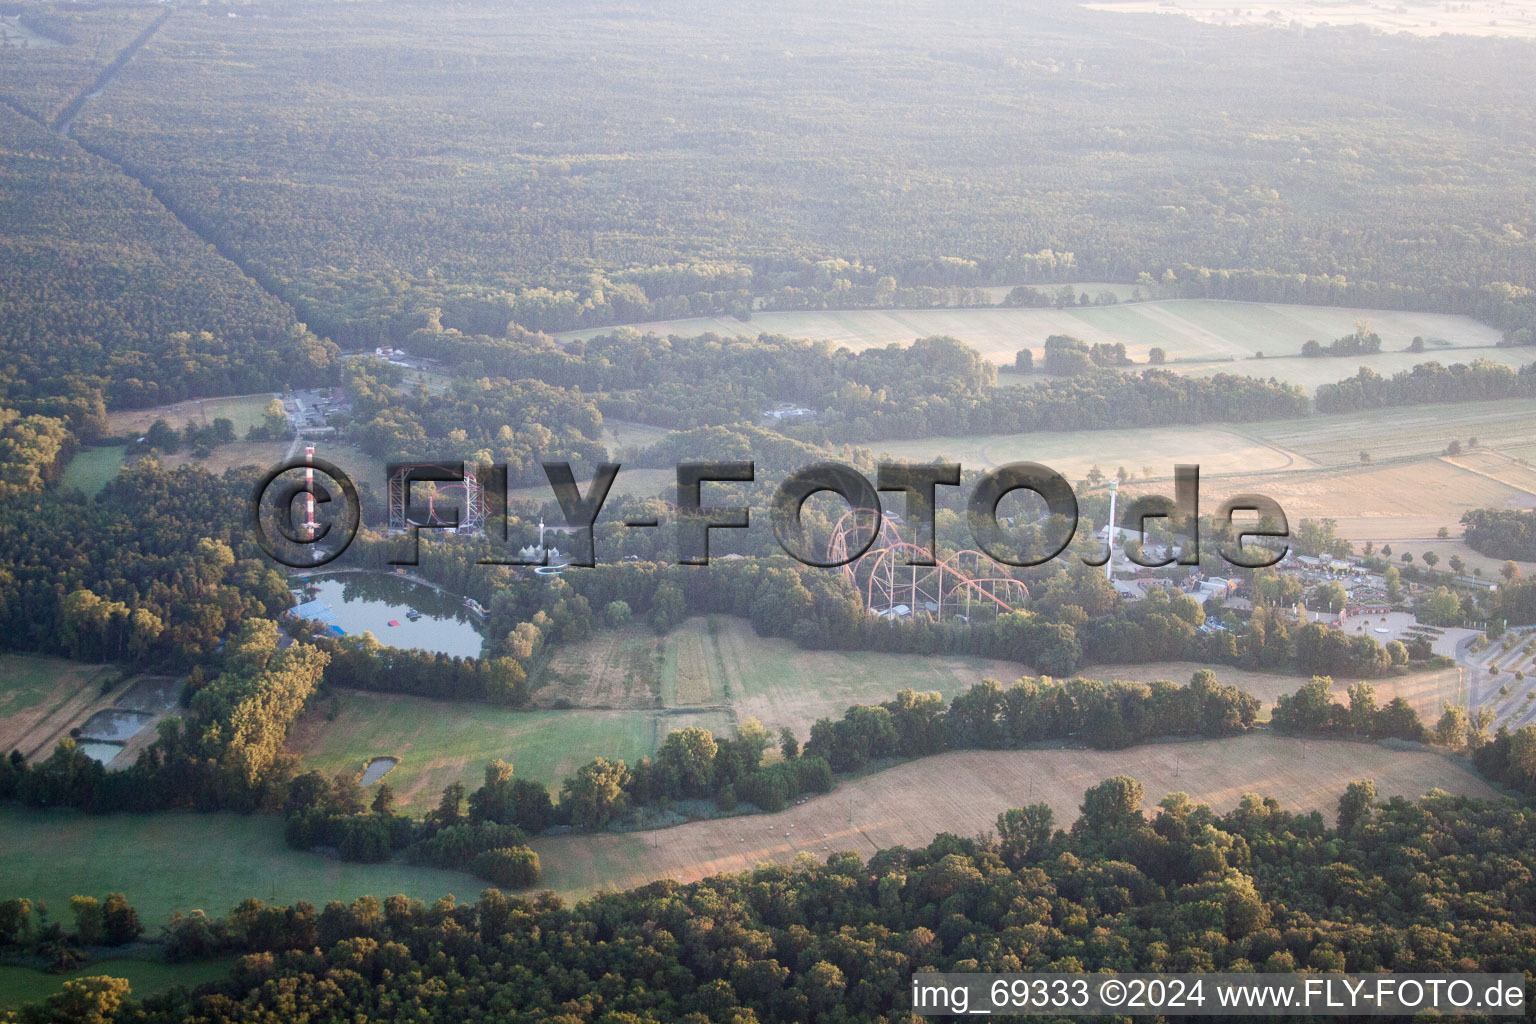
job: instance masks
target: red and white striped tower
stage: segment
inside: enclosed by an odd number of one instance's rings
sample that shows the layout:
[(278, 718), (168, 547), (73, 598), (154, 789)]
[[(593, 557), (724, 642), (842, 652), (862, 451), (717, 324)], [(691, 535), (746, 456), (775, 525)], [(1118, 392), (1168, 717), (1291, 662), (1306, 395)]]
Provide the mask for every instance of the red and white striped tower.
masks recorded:
[(313, 444), (307, 444), (305, 450), (306, 472), (305, 515), (306, 539), (312, 541), (316, 535), (315, 504), (313, 491), (314, 479), (313, 459), (315, 450)]

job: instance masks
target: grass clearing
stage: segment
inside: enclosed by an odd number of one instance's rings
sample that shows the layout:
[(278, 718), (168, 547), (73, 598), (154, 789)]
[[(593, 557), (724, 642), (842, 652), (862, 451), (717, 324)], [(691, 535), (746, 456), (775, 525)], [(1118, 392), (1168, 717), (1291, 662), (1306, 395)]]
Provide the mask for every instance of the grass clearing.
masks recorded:
[(1151, 808), (1168, 792), (1183, 791), (1220, 812), (1233, 808), (1248, 791), (1276, 798), (1287, 811), (1319, 810), (1331, 821), (1348, 782), (1371, 777), (1382, 800), (1397, 795), (1416, 797), (1436, 788), (1458, 795), (1493, 797), (1496, 792), (1459, 762), (1435, 752), (1392, 750), (1373, 744), (1252, 734), (1228, 739), (1146, 745), (1122, 751), (1047, 749), (1012, 751), (959, 751), (907, 763), (841, 784), (834, 792), (775, 814), (698, 821), (664, 830), (620, 835), (567, 835), (533, 840), (544, 867), (543, 886), (572, 894), (629, 887), (667, 876), (687, 883), (716, 873), (746, 871), (763, 862), (789, 863), (802, 853), (822, 860), (832, 851), (853, 850), (866, 857), (882, 847), (926, 845), (939, 831), (967, 835), (993, 830), (999, 812), (1035, 801), (1051, 805), (1058, 828), (1075, 821), (1084, 790), (1108, 777), (1126, 773), (1145, 785), (1144, 807)]
[(60, 481), (61, 487), (77, 489), (89, 497), (93, 497), (121, 472), (126, 451), (122, 446), (81, 447), (71, 458)]
[(382, 898), (399, 892), (430, 902), (450, 892), (462, 899), (475, 896), (487, 886), (483, 881), (459, 872), (386, 863), (377, 865), (346, 863), (285, 847), (281, 820), (272, 816), (167, 812), (143, 815), (90, 816), (74, 812), (2, 807), (0, 815), (0, 900), (20, 896), (47, 901), (53, 919), (67, 921), (70, 895), (123, 892), (153, 936), (174, 911), (202, 910), (221, 917), (247, 896), (282, 905), (304, 900), (320, 908), (332, 900), (350, 901), (368, 893)]
[(612, 452), (640, 449), (653, 445), (667, 436), (671, 432), (665, 428), (619, 420), (604, 419), (603, 440)]
[(19, 748), (30, 760), (50, 754), (60, 738), (67, 736), (70, 729), (110, 702), (101, 689), (102, 681), (111, 670), (108, 666), (87, 664), (56, 657), (26, 654), (0, 654), (0, 754)]
[[(328, 720), (325, 700), (296, 725), (288, 748), (302, 757), (303, 766), (331, 774), (345, 770), (361, 770), (369, 758), (388, 755), (401, 758), (387, 778), (403, 809), (418, 814), (435, 806), (443, 787), (460, 780), (471, 790), (480, 784), (486, 764), (497, 758), (512, 762), (519, 776), (543, 782), (556, 795), (561, 782), (594, 757), (618, 758), (630, 763), (655, 752), (660, 719), (668, 718), (667, 730), (686, 727), (655, 710), (549, 710), (515, 711), (472, 702), (441, 702), (410, 696), (342, 691), (338, 695), (339, 713), (334, 721)], [(715, 729), (728, 726), (727, 716), (715, 716)]]
[(236, 435), (243, 438), (249, 427), (264, 423), (264, 410), (274, 397), (275, 393), (261, 393), (252, 395), (189, 400), (159, 407), (111, 412), (106, 416), (111, 434), (133, 438), (146, 433), (155, 420), (164, 419), (171, 427), (182, 430), (188, 422), (195, 422), (200, 426), (210, 426), (215, 418), (224, 417), (232, 421)]
[[(1485, 357), (1515, 364), (1523, 358), (1517, 349), (1497, 349), (1501, 333), (1466, 316), (1272, 303), (1180, 299), (1065, 309), (959, 309), (762, 312), (746, 324), (731, 317), (703, 317), (630, 325), (642, 333), (689, 336), (705, 333), (751, 337), (767, 333), (827, 342), (859, 351), (932, 335), (951, 335), (969, 344), (994, 363), (1011, 366), (1019, 349), (1029, 347), (1041, 355), (1046, 337), (1065, 333), (1091, 343), (1123, 343), (1136, 363), (1146, 364), (1151, 347), (1164, 348), (1173, 371), (1202, 375), (1225, 372), (1283, 379), (1309, 388), (1349, 376), (1364, 364), (1386, 375), (1432, 358), (1446, 362)], [(1303, 359), (1299, 354), (1306, 340), (1328, 342), (1352, 332), (1363, 318), (1383, 337), (1383, 353), (1366, 357)], [(1430, 341), (1430, 351), (1419, 355), (1404, 351), (1415, 335)], [(561, 339), (588, 337), (615, 329), (602, 328), (560, 334)]]
[(169, 455), (162, 454), (159, 459), (166, 468), (174, 468), (184, 465), (196, 465), (216, 475), (221, 475), (229, 469), (250, 465), (266, 467), (276, 466), (283, 460), (289, 445), (288, 441), (237, 441), (214, 448), (207, 458), (197, 458), (185, 449)]
[(191, 989), (227, 977), (237, 959), (232, 956), (180, 964), (170, 964), (160, 961), (119, 957), (94, 961), (83, 967), (58, 975), (15, 965), (0, 966), (0, 1010), (15, 1009), (29, 1003), (39, 1002), (62, 991), (65, 981), (98, 976), (121, 978), (129, 981), (131, 998), (139, 1000), (165, 992), (178, 985)]

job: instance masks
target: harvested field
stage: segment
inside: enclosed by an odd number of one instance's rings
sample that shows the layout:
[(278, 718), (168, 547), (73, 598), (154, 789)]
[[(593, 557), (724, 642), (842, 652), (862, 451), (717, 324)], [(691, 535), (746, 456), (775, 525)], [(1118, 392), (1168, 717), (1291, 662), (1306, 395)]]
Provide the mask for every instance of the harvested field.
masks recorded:
[(1483, 447), (1521, 454), (1517, 449), (1536, 448), (1536, 419), (1527, 400), (1514, 399), (1476, 403), (1427, 405), (1246, 424), (1233, 429), (1291, 453), (1320, 467), (1359, 466), (1359, 453), (1366, 450), (1376, 463), (1398, 458), (1440, 454), (1453, 438), (1465, 443), (1474, 436)]
[[(1303, 518), (1336, 520), (1338, 535), (1356, 542), (1407, 544), (1418, 554), (1414, 542), (1435, 538), (1441, 526), (1459, 536), (1461, 514), (1471, 507), (1529, 507), (1536, 504), (1536, 497), (1517, 487), (1444, 458), (1430, 457), (1384, 465), (1366, 465), (1306, 472), (1229, 475), (1202, 482), (1201, 505), (1213, 507), (1229, 496), (1257, 491), (1278, 500), (1293, 526)], [(1475, 553), (1459, 545), (1463, 559), (1476, 558)], [(1127, 490), (1133, 494), (1145, 485), (1134, 480)]]
[[(1521, 360), (1517, 350), (1495, 348), (1501, 339), (1499, 331), (1463, 316), (1345, 308), (1207, 300), (1166, 300), (1074, 309), (994, 309), (866, 310), (756, 313), (748, 324), (729, 317), (709, 317), (635, 324), (633, 330), (661, 335), (695, 336), (709, 331), (725, 336), (755, 336), (766, 333), (825, 341), (857, 351), (932, 335), (951, 335), (969, 344), (994, 363), (1011, 365), (1019, 348), (1030, 347), (1039, 354), (1049, 334), (1068, 334), (1092, 343), (1123, 343), (1134, 362), (1146, 364), (1151, 347), (1163, 347), (1175, 372), (1202, 374), (1228, 372), (1283, 379), (1309, 388), (1351, 375), (1363, 364), (1387, 375), (1433, 358), (1445, 362), (1484, 357), (1512, 363)], [(1327, 342), (1352, 332), (1358, 319), (1367, 319), (1383, 339), (1383, 353), (1366, 357), (1303, 359), (1298, 355), (1307, 339)], [(1403, 351), (1415, 335), (1430, 341), (1429, 351), (1418, 355)], [(562, 340), (610, 333), (615, 327), (562, 333)], [(1257, 351), (1270, 358), (1255, 359)]]
[(1230, 739), (1148, 745), (1122, 751), (1057, 750), (961, 751), (910, 762), (843, 784), (834, 792), (777, 814), (709, 820), (646, 833), (546, 837), (533, 841), (544, 868), (543, 887), (578, 893), (633, 886), (665, 876), (688, 882), (714, 874), (745, 871), (762, 862), (788, 863), (802, 853), (821, 859), (834, 850), (853, 850), (866, 857), (882, 847), (926, 845), (940, 831), (966, 835), (990, 831), (1001, 811), (1035, 801), (1050, 804), (1061, 827), (1075, 820), (1084, 790), (1106, 778), (1124, 773), (1141, 781), (1146, 790), (1145, 807), (1152, 808), (1168, 792), (1182, 791), (1222, 812), (1231, 809), (1249, 791), (1276, 798), (1287, 811), (1320, 810), (1331, 821), (1340, 795), (1351, 780), (1374, 778), (1381, 799), (1396, 795), (1416, 797), (1438, 787), (1456, 795), (1491, 797), (1496, 792), (1458, 762), (1435, 752), (1392, 750), (1373, 744), (1249, 735)]

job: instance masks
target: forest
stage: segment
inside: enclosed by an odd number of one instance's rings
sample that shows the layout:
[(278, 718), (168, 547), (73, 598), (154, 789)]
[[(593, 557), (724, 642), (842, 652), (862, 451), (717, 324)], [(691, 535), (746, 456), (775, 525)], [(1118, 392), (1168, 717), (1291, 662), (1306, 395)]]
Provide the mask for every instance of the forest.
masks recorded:
[(1465, 537), (1468, 546), (1481, 553), (1497, 558), (1529, 562), (1536, 561), (1536, 510), (1524, 510), (1483, 508), (1468, 510), (1460, 520), (1466, 528)]
[[(1526, 200), (1531, 116), (1497, 98), (1531, 85), (1516, 41), (1374, 37), (1363, 47), (1349, 30), (1240, 34), (1153, 18), (1144, 25), (1069, 5), (1037, 4), (1001, 23), (930, 6), (859, 22), (879, 60), (851, 56), (789, 17), (681, 9), (666, 19), (610, 18), (596, 5), (571, 6), (561, 18), (511, 24), (477, 3), (434, 14), (430, 42), (413, 29), (415, 5), (271, 4), (263, 21), (192, 9), (170, 19), (74, 126), (82, 141), (158, 182), (169, 207), (210, 234), (299, 311), (299, 318), (346, 346), (376, 344), (431, 309), (465, 333), (498, 333), (508, 322), (543, 331), (740, 308), (749, 295), (791, 306), (787, 289), (868, 290), (872, 304), (893, 305), (894, 290), (1077, 280), (1177, 279), (1183, 265), (1318, 277), (1324, 294), (1354, 280), (1430, 291), (1529, 283), (1530, 239), (1503, 227)], [(649, 59), (597, 62), (579, 95), (553, 86), (589, 53), (644, 50)], [(322, 39), (353, 37), (353, 61), (333, 62)], [(365, 112), (358, 120), (308, 119), (310, 107)], [(684, 37), (714, 60), (686, 60), (667, 43)], [(443, 146), (438, 127), (451, 112), (464, 114)], [(1218, 131), (1200, 125), (1210, 109), (1231, 119)], [(468, 102), (456, 83), (472, 73), (480, 85)], [(624, 107), (627, 118), (585, 116)], [(619, 175), (616, 157), (639, 161)]]

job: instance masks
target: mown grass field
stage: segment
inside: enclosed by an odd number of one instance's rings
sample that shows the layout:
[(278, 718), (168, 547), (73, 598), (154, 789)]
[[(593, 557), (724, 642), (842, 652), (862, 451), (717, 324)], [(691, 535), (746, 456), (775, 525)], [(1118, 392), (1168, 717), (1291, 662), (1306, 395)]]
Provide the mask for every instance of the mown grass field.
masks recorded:
[[(1047, 336), (1066, 333), (1090, 343), (1123, 343), (1136, 363), (1146, 364), (1150, 348), (1163, 347), (1175, 372), (1199, 374), (1226, 372), (1283, 379), (1309, 388), (1349, 376), (1364, 364), (1386, 375), (1430, 359), (1446, 362), (1486, 357), (1517, 365), (1523, 358), (1518, 350), (1494, 348), (1502, 338), (1498, 331), (1464, 316), (1362, 309), (1208, 300), (1169, 300), (1067, 309), (968, 309), (763, 312), (744, 323), (730, 317), (705, 317), (631, 325), (640, 332), (689, 336), (708, 332), (749, 337), (767, 333), (828, 342), (858, 351), (933, 335), (951, 335), (967, 343), (996, 364), (1011, 365), (1019, 349), (1029, 347), (1040, 357)], [(1383, 337), (1383, 353), (1367, 357), (1303, 359), (1299, 354), (1306, 340), (1328, 342), (1352, 332), (1363, 318)], [(1403, 352), (1415, 335), (1429, 342), (1426, 354)], [(614, 328), (565, 333), (562, 338), (591, 337)]]
[(1111, 776), (1127, 774), (1145, 785), (1144, 809), (1151, 809), (1167, 793), (1181, 791), (1221, 812), (1233, 808), (1246, 792), (1275, 797), (1287, 811), (1320, 810), (1331, 822), (1339, 799), (1350, 780), (1373, 778), (1381, 800), (1396, 795), (1416, 797), (1436, 788), (1458, 795), (1490, 797), (1496, 792), (1459, 762), (1432, 751), (1395, 751), (1373, 744), (1252, 734), (1228, 739), (1146, 745), (1120, 751), (1065, 749), (954, 752), (906, 763), (844, 783), (833, 792), (776, 814), (706, 820), (654, 832), (546, 837), (533, 841), (544, 868), (543, 887), (578, 893), (625, 888), (668, 876), (687, 883), (716, 873), (745, 871), (763, 862), (789, 863), (802, 854), (822, 859), (835, 850), (853, 850), (866, 858), (881, 847), (926, 845), (939, 831), (970, 836), (995, 829), (996, 815), (1009, 808), (1040, 801), (1051, 805), (1058, 828), (1075, 821), (1084, 790)]
[(159, 961), (125, 958), (102, 959), (63, 974), (52, 974), (26, 967), (10, 965), (0, 966), (0, 1010), (14, 1009), (28, 1003), (38, 1002), (61, 991), (66, 981), (104, 975), (129, 980), (131, 997), (138, 1000), (167, 991), (178, 984), (189, 989), (226, 977), (236, 960), (232, 956), (179, 964), (169, 964)]
[(468, 899), (487, 887), (482, 880), (457, 872), (392, 864), (371, 865), (340, 862), (285, 847), (280, 819), (271, 816), (174, 812), (139, 815), (88, 816), (74, 812), (0, 807), (0, 900), (20, 896), (47, 901), (53, 919), (68, 920), (68, 897), (124, 892), (150, 934), (155, 935), (173, 911), (201, 910), (221, 916), (247, 896), (280, 905), (305, 900), (320, 908), (332, 900), (349, 901), (367, 893), (382, 897), (400, 892), (430, 902), (447, 893)]

